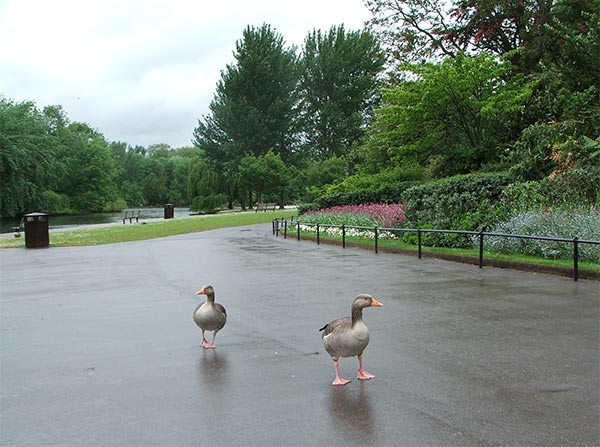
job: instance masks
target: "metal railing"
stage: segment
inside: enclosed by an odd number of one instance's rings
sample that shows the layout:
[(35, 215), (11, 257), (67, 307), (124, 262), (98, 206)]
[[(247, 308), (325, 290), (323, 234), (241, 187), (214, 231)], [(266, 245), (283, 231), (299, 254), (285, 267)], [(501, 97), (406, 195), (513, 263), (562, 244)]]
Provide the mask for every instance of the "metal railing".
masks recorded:
[[(320, 245), (320, 237), (321, 229), (326, 228), (337, 228), (341, 229), (342, 239), (342, 247), (346, 248), (346, 232), (350, 229), (354, 229), (372, 231), (374, 236), (374, 249), (377, 254), (379, 250), (379, 239), (381, 232), (398, 233), (417, 233), (417, 248), (418, 258), (422, 259), (422, 246), (423, 248), (422, 235), (425, 233), (433, 233), (456, 234), (471, 236), (477, 236), (479, 248), (479, 268), (483, 268), (484, 264), (484, 241), (485, 237), (499, 237), (534, 240), (548, 241), (566, 243), (572, 244), (573, 276), (574, 281), (578, 281), (579, 277), (579, 246), (582, 244), (600, 245), (600, 241), (588, 240), (582, 240), (577, 237), (571, 238), (573, 239), (542, 236), (520, 235), (479, 231), (446, 230), (413, 228), (394, 228), (358, 226), (305, 223), (312, 227), (316, 227), (316, 242)], [(287, 238), (288, 220), (284, 218), (272, 220), (273, 234), (279, 236), (280, 232), (283, 232), (284, 238)], [(300, 240), (300, 234), (302, 222), (298, 220), (294, 221), (293, 216), (289, 224), (296, 226), (297, 240)]]

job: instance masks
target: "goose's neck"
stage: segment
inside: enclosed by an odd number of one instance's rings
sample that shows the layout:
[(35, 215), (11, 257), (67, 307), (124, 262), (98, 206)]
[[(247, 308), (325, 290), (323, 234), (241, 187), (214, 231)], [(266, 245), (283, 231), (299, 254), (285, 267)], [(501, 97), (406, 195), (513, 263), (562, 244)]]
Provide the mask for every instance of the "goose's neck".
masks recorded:
[(354, 307), (353, 306), (351, 315), (352, 317), (352, 325), (353, 327), (356, 322), (362, 321), (362, 310), (364, 310), (360, 307)]
[(214, 293), (209, 293), (205, 296), (207, 296), (207, 302), (214, 304), (215, 298), (215, 297)]

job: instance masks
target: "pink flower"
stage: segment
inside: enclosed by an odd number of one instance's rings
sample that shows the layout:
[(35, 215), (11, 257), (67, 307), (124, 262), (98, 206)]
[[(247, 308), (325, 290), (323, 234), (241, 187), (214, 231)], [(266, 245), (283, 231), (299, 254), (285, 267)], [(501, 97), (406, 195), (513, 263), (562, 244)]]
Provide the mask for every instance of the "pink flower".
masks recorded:
[(406, 208), (404, 204), (363, 204), (359, 205), (353, 205), (337, 206), (316, 211), (310, 212), (311, 215), (340, 214), (350, 214), (365, 215), (371, 218), (377, 222), (379, 226), (387, 228), (392, 228), (406, 221), (404, 212)]

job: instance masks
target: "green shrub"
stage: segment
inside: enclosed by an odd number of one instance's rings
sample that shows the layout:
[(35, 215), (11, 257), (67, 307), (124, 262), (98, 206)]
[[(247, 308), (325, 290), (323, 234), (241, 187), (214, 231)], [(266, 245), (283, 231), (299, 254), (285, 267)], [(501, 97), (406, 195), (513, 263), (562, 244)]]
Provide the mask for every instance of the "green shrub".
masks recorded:
[(132, 182), (125, 180), (120, 188), (120, 194), (125, 200), (128, 205), (124, 208), (131, 207), (141, 207), (147, 204), (147, 200), (145, 199), (143, 190), (142, 186)]
[(552, 207), (576, 208), (582, 205), (600, 205), (600, 166), (591, 166), (586, 169), (572, 169), (544, 179), (540, 181), (546, 200), (545, 206)]
[(504, 188), (500, 196), (500, 202), (507, 215), (527, 211), (533, 208), (538, 208), (546, 205), (546, 197), (544, 194), (544, 188), (539, 181), (526, 181), (528, 182), (513, 183)]
[[(459, 175), (413, 187), (403, 193), (400, 200), (407, 208), (406, 214), (408, 227), (418, 228), (464, 230), (469, 231), (481, 231), (494, 224), (503, 216), (502, 211), (497, 204), (503, 190), (510, 182), (509, 174), (500, 173), (492, 174), (485, 174), (475, 174)], [(455, 247), (465, 247), (470, 246), (470, 237), (452, 234), (427, 233), (424, 237), (423, 242), (428, 245)]]
[(538, 181), (531, 181), (510, 184), (503, 190), (500, 199), (503, 208), (509, 216), (535, 209), (546, 208), (552, 208), (575, 209), (582, 206), (596, 206), (600, 204), (600, 169), (597, 174), (594, 170), (583, 171), (575, 169), (552, 177), (548, 177)]

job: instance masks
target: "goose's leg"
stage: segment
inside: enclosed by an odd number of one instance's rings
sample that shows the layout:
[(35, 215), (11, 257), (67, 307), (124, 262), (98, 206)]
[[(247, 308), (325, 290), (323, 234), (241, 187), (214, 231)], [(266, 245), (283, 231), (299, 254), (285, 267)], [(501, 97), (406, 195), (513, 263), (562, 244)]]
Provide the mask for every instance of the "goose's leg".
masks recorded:
[(214, 331), (213, 333), (212, 340), (210, 344), (207, 343), (205, 347), (207, 349), (214, 349), (216, 347), (214, 343), (216, 336), (218, 331)]
[(350, 383), (350, 380), (345, 379), (340, 376), (339, 373), (339, 367), (338, 360), (334, 360), (334, 365), (336, 376), (335, 380), (332, 383), (332, 385), (337, 386), (342, 386), (347, 384)]
[(205, 338), (205, 331), (206, 330), (202, 329), (202, 340), (200, 346), (201, 347), (207, 349), (209, 348), (209, 344)]
[(374, 378), (375, 376), (369, 373), (363, 368), (362, 355), (363, 354), (359, 355), (358, 354), (359, 365), (359, 369), (357, 377), (357, 379), (362, 380), (368, 380)]

